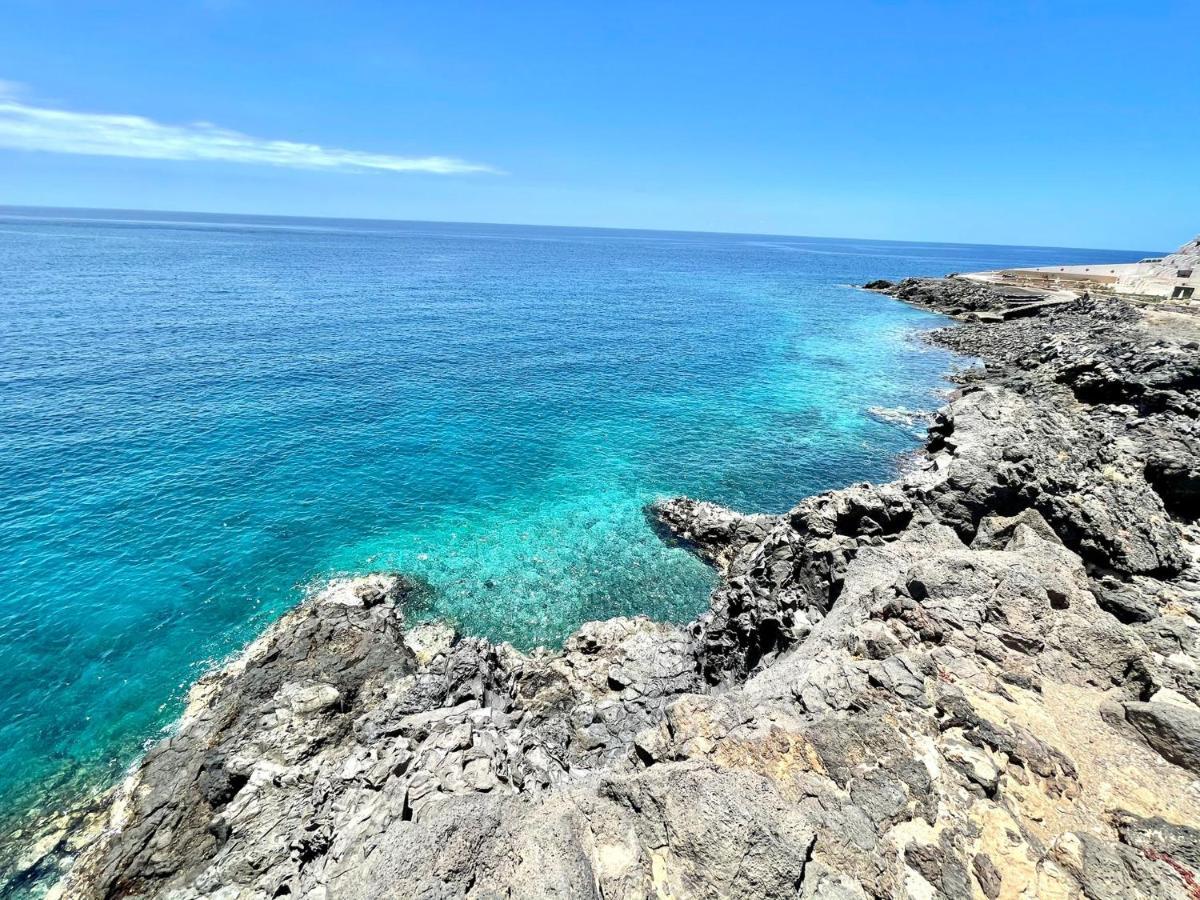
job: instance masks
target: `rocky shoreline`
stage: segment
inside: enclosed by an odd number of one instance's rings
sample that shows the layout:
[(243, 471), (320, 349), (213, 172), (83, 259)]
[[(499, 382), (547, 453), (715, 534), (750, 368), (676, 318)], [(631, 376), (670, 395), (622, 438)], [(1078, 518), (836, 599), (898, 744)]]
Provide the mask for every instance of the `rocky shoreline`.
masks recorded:
[(404, 626), (405, 580), (394, 573), (335, 583), (282, 618), (232, 663), (197, 683), (174, 735), (153, 748), (101, 805), (53, 837), (45, 851), (77, 857), (52, 894), (68, 898), (699, 897), (910, 898), (1161, 897), (1200, 899), (1200, 343), (1117, 299), (1046, 303), (953, 279), (871, 284), (873, 289), (964, 320), (930, 339), (984, 361), (930, 425), (923, 464), (888, 485), (858, 485), (806, 499), (785, 515), (746, 515), (685, 497), (663, 502), (650, 512), (657, 526), (711, 563), (723, 577), (707, 611), (685, 627), (635, 617), (584, 624), (559, 651), (524, 654), (435, 625)]

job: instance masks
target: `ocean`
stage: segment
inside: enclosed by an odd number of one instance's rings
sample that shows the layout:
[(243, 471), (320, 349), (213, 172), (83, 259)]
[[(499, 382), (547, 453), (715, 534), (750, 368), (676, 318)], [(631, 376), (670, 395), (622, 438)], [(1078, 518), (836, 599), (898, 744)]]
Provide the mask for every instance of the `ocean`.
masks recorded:
[(187, 685), (330, 576), (386, 569), (408, 572), (426, 586), (412, 616), (452, 620), (463, 632), (528, 647), (556, 645), (584, 620), (639, 613), (683, 623), (703, 608), (714, 577), (696, 558), (657, 539), (642, 510), (655, 497), (689, 493), (748, 511), (783, 511), (811, 492), (893, 476), (899, 455), (918, 446), (914, 429), (870, 415), (871, 407), (925, 409), (938, 405), (953, 359), (916, 338), (944, 320), (852, 286), (870, 279), (1024, 265), (1137, 259), (1141, 253), (760, 236), (511, 226), (0, 208), (0, 788), (1, 832), (111, 780), (178, 715)]

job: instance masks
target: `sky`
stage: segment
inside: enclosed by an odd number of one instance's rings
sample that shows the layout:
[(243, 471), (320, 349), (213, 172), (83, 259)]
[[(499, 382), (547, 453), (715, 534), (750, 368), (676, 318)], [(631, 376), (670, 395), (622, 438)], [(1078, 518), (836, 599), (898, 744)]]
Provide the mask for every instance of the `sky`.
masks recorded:
[(391, 2), (286, 0), (0, 0), (0, 204), (622, 227), (1169, 251), (1200, 231), (1200, 96), (1194, 40), (1200, 29), (1200, 4), (1168, 0), (1156, 3), (1059, 0), (774, 2)]

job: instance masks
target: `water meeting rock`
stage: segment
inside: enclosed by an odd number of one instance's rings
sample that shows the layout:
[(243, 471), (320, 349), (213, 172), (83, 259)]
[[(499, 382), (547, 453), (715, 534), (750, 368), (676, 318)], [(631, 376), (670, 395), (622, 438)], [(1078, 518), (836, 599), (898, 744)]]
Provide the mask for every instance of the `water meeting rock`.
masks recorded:
[[(661, 501), (648, 515), (715, 567), (722, 578), (705, 613), (683, 627), (638, 617), (585, 624), (558, 650), (525, 654), (435, 625), (405, 623), (407, 582), (395, 573), (335, 583), (281, 619), (237, 659), (195, 685), (182, 721), (102, 802), (103, 821), (54, 891), (61, 897), (291, 898), (460, 897), (1196, 897), (1200, 795), (1200, 555), (1195, 518), (1200, 378), (1197, 355), (1120, 300), (1082, 299), (1006, 320), (965, 322), (931, 338), (984, 361), (934, 419), (921, 463), (889, 485), (856, 485), (803, 500), (785, 515), (746, 515), (687, 497)], [(875, 285), (911, 302), (968, 318), (1012, 304), (985, 287), (952, 280)]]

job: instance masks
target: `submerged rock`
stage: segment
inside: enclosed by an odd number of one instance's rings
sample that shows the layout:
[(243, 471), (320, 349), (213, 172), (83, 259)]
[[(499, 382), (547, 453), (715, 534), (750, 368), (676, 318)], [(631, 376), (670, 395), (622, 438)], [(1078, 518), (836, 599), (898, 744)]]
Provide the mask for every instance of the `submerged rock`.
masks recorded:
[[(464, 897), (1198, 897), (1200, 590), (1194, 497), (1200, 388), (1195, 355), (1149, 330), (1136, 310), (1117, 301), (1084, 300), (1007, 321), (966, 323), (932, 338), (986, 360), (987, 377), (961, 390), (933, 419), (922, 464), (890, 485), (856, 485), (803, 500), (785, 516), (746, 515), (682, 497), (649, 510), (657, 525), (714, 565), (723, 578), (706, 612), (684, 627), (627, 617), (584, 625), (559, 651), (527, 653), (454, 634), (447, 626), (404, 624), (408, 585), (395, 574), (335, 583), (278, 621), (240, 657), (196, 685), (175, 734), (152, 749), (103, 804), (104, 824), (54, 891), (61, 897), (273, 898)], [(901, 298), (965, 315), (993, 312), (1014, 302), (967, 282), (922, 280), (885, 288)]]

